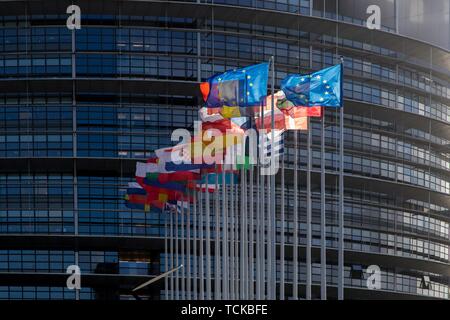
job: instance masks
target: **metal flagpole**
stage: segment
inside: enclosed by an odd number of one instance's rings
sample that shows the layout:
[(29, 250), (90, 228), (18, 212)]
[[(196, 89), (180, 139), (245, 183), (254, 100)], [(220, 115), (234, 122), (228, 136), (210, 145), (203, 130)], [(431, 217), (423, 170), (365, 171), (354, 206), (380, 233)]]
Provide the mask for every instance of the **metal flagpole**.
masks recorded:
[(322, 108), (321, 134), (321, 225), (321, 288), (321, 300), (327, 300), (327, 277), (326, 272), (327, 268), (326, 261), (326, 205), (326, 189), (325, 182), (326, 184), (325, 170), (325, 108)]
[[(164, 261), (165, 265), (165, 270), (167, 271), (171, 270), (169, 268), (168, 249), (168, 232), (167, 228), (168, 228), (167, 218), (167, 214), (166, 210), (163, 210), (164, 218), (164, 229), (165, 234), (164, 245), (165, 249), (164, 251), (165, 257)], [(169, 278), (167, 277), (166, 276), (164, 280), (165, 284), (165, 300), (169, 300), (169, 286), (168, 288), (169, 282)]]
[(285, 160), (284, 155), (281, 160), (281, 214), (280, 221), (281, 219), (281, 224), (280, 255), (280, 300), (285, 300), (285, 184), (285, 167), (284, 162)]
[[(186, 260), (184, 265), (186, 266), (187, 270), (187, 286), (186, 290), (187, 294), (187, 299), (191, 299), (192, 297), (191, 284), (192, 280), (191, 265), (191, 213), (190, 202), (191, 194), (188, 190), (187, 209), (186, 208), (187, 233), (187, 260)], [(182, 201), (182, 206), (184, 206), (184, 204)]]
[(266, 300), (270, 299), (270, 292), (272, 289), (272, 284), (270, 281), (270, 272), (271, 274), (270, 265), (271, 254), (270, 249), (271, 248), (270, 239), (271, 230), (272, 226), (270, 224), (271, 219), (270, 218), (270, 209), (271, 205), (270, 200), (271, 196), (270, 183), (271, 176), (270, 175), (265, 178), (265, 187), (266, 195), (264, 198), (266, 205), (264, 213), (264, 226), (265, 244), (264, 249), (265, 263), (265, 267), (264, 278), (266, 286), (265, 285), (266, 293)]
[(200, 301), (205, 299), (205, 295), (204, 288), (205, 283), (204, 274), (205, 276), (204, 267), (204, 231), (203, 208), (203, 193), (200, 185), (199, 200), (199, 247), (200, 245), (199, 251), (200, 249), (199, 257), (200, 261), (199, 262), (199, 277), (200, 283), (199, 281), (200, 289), (199, 287), (200, 294), (200, 298), (199, 296)]
[[(274, 172), (270, 176), (270, 195), (269, 234), (269, 253), (268, 257), (269, 273), (269, 278), (271, 280), (267, 282), (270, 284), (269, 299), (274, 300), (276, 295), (276, 263), (275, 265), (276, 257), (276, 219), (275, 200), (276, 202), (275, 185), (276, 173)], [(275, 132), (274, 134), (275, 126), (275, 101), (274, 103), (275, 95), (275, 63), (274, 56), (271, 57), (272, 67), (272, 72), (271, 95), (272, 95), (271, 104), (271, 165), (274, 171), (275, 163)]]
[(254, 169), (253, 164), (249, 171), (249, 178), (250, 186), (249, 190), (250, 202), (250, 211), (249, 209), (250, 217), (249, 229), (250, 227), (249, 235), (249, 241), (250, 245), (249, 250), (249, 277), (250, 281), (249, 300), (253, 300), (255, 296), (254, 272), (255, 274), (254, 263), (255, 259), (254, 258), (254, 204)]
[[(185, 235), (185, 217), (183, 205), (182, 204), (180, 209), (181, 215), (181, 263), (182, 265), (186, 265), (185, 256), (186, 258), (185, 245), (186, 238)], [(186, 299), (185, 294), (186, 271), (186, 268), (182, 268), (181, 273), (181, 300), (185, 300)], [(176, 210), (178, 211), (178, 204), (177, 202)]]
[(339, 230), (338, 263), (338, 299), (343, 301), (344, 297), (344, 110), (343, 105), (340, 109), (340, 158), (339, 181)]
[[(179, 217), (178, 210), (175, 210), (175, 260), (176, 260), (175, 264), (176, 266), (180, 265), (179, 254)], [(176, 300), (180, 300), (179, 293), (179, 284), (180, 280), (179, 276), (179, 272), (178, 269), (175, 273), (175, 292)]]
[[(342, 101), (340, 110), (340, 159), (339, 182), (339, 221), (338, 262), (338, 300), (344, 300), (344, 116), (343, 93), (342, 83), (343, 75), (343, 57), (340, 58), (341, 66), (341, 97)], [(340, 24), (336, 23), (336, 53), (338, 56), (339, 36), (339, 25)], [(336, 13), (338, 18), (339, 8), (339, 0), (336, 0)]]
[[(170, 269), (171, 271), (174, 267), (174, 238), (173, 225), (174, 223), (173, 214), (171, 211), (170, 216)], [(174, 300), (174, 276), (173, 272), (170, 276), (170, 294), (171, 300)]]
[(238, 205), (239, 201), (239, 189), (237, 185), (236, 184), (234, 189), (235, 193), (235, 199), (234, 197), (235, 202), (234, 206), (235, 210), (234, 209), (235, 219), (235, 227), (234, 236), (235, 256), (235, 295), (236, 299), (241, 299), (239, 281), (240, 283), (241, 278), (239, 264), (239, 240), (240, 242), (239, 235), (239, 217), (238, 219), (239, 209)]
[[(243, 261), (242, 263), (244, 267), (244, 273), (243, 277), (245, 285), (244, 288), (244, 294), (243, 299), (248, 301), (249, 297), (249, 273), (248, 266), (249, 268), (248, 249), (249, 242), (248, 239), (248, 235), (249, 231), (248, 226), (248, 196), (247, 191), (248, 193), (247, 180), (247, 171), (245, 159), (244, 158), (243, 175), (243, 191), (240, 191), (244, 194), (242, 203), (243, 207), (242, 213), (244, 217), (243, 218), (243, 222), (242, 226), (243, 230), (243, 240), (244, 244), (243, 251), (244, 249), (243, 256)], [(245, 153), (245, 148), (244, 151)]]
[[(272, 228), (271, 221), (272, 223), (271, 217), (272, 205), (271, 201), (272, 197), (271, 183), (272, 177), (269, 172), (266, 181), (266, 192), (267, 204), (266, 208), (267, 212), (265, 212), (266, 216), (265, 220), (266, 232), (267, 232), (266, 237), (267, 239), (265, 248), (266, 264), (265, 277), (266, 299), (271, 299), (272, 284), (271, 281), (271, 261), (272, 257), (271, 246), (272, 246), (271, 233)], [(274, 152), (273, 140), (271, 143), (271, 154), (275, 153)], [(271, 170), (272, 162), (268, 169)], [(272, 156), (269, 157), (272, 159)]]
[(228, 258), (228, 230), (227, 207), (226, 187), (225, 174), (225, 170), (222, 166), (222, 231), (223, 235), (222, 238), (222, 268), (223, 266), (222, 275), (222, 285), (223, 291), (222, 295), (224, 300), (228, 300), (229, 298), (228, 290), (229, 286), (228, 279), (229, 279)]
[(208, 188), (208, 178), (205, 185), (205, 196), (206, 204), (205, 202), (206, 220), (206, 300), (212, 300), (211, 293), (211, 240), (211, 236), (210, 229), (211, 231), (210, 206), (210, 200)]
[[(265, 268), (265, 191), (265, 176), (260, 173), (260, 200), (259, 198), (260, 206), (260, 210), (259, 214), (260, 220), (260, 243), (259, 241), (260, 249), (259, 247), (260, 255), (260, 278), (257, 280), (260, 282), (260, 286), (261, 294), (260, 292), (261, 299), (265, 299), (265, 284), (264, 280)], [(266, 136), (264, 132), (264, 106), (262, 106), (261, 111), (262, 115), (261, 117), (262, 119), (261, 124), (263, 135), (262, 133), (261, 146), (261, 157), (265, 158), (265, 150), (264, 148)]]
[(215, 180), (215, 194), (214, 192), (215, 198), (215, 237), (215, 270), (214, 274), (215, 280), (214, 286), (215, 292), (214, 299), (217, 300), (221, 299), (220, 280), (220, 230), (219, 207), (219, 192), (218, 177), (218, 173), (216, 169)]
[(197, 250), (198, 236), (197, 215), (197, 193), (194, 187), (193, 192), (193, 234), (194, 232), (193, 239), (193, 274), (194, 278), (193, 287), (193, 296), (194, 300), (197, 300), (198, 298), (197, 283), (198, 285), (198, 254)]
[(241, 195), (240, 212), (240, 253), (239, 251), (240, 257), (240, 298), (245, 300), (245, 288), (246, 284), (245, 273), (245, 261), (244, 248), (246, 244), (244, 240), (245, 234), (245, 224), (244, 216), (245, 214), (244, 209), (245, 197), (244, 186), (245, 172), (244, 167), (243, 169), (244, 164), (242, 164), (240, 175), (240, 191)]
[[(260, 233), (261, 225), (261, 220), (260, 216), (261, 212), (261, 202), (260, 200), (262, 196), (261, 193), (261, 176), (260, 172), (261, 168), (262, 152), (260, 146), (259, 151), (259, 160), (257, 168), (256, 181), (257, 186), (256, 187), (256, 205), (255, 220), (256, 228), (255, 232), (256, 238), (255, 247), (255, 251), (256, 260), (255, 258), (256, 277), (255, 281), (256, 297), (257, 300), (261, 300), (261, 280), (260, 282), (261, 274), (261, 252), (260, 248), (261, 244), (261, 231)], [(262, 144), (261, 134), (258, 134), (259, 144)], [(262, 119), (261, 123), (265, 122)]]
[(294, 191), (293, 195), (294, 199), (293, 204), (294, 204), (293, 211), (293, 269), (293, 299), (298, 301), (298, 246), (299, 242), (298, 235), (298, 154), (298, 132), (294, 130)]
[(230, 287), (231, 293), (230, 299), (233, 300), (237, 299), (236, 298), (235, 293), (235, 257), (234, 234), (235, 230), (234, 207), (234, 184), (230, 182), (230, 238), (230, 267), (231, 271), (230, 273), (231, 279), (231, 283)]
[(306, 224), (307, 230), (306, 263), (306, 299), (311, 301), (311, 293), (312, 271), (311, 259), (312, 225), (312, 212), (311, 189), (311, 180), (312, 158), (312, 130), (311, 119), (312, 118), (308, 117), (308, 123), (307, 150), (308, 154), (307, 163), (307, 209)]

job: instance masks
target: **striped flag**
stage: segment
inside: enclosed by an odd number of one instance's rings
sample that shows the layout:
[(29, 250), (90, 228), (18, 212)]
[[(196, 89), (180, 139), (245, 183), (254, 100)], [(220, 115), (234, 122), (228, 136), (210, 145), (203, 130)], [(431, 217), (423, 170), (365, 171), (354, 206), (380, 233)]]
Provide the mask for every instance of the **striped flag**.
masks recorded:
[(284, 130), (274, 130), (274, 140), (272, 143), (272, 134), (271, 132), (262, 134), (260, 136), (260, 143), (264, 143), (264, 150), (263, 148), (264, 157), (271, 157), (272, 153), (272, 149), (274, 152), (274, 156), (276, 157), (281, 155), (284, 154), (284, 140), (283, 136)]

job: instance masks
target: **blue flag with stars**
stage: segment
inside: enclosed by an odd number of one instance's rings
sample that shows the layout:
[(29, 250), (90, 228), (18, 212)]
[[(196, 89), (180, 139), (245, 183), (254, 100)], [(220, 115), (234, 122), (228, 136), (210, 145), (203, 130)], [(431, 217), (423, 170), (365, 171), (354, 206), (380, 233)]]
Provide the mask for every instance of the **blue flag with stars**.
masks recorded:
[(269, 63), (263, 63), (239, 69), (237, 69), (213, 76), (208, 79), (209, 87), (209, 93), (205, 102), (207, 107), (212, 108), (225, 107), (223, 106), (234, 107), (249, 107), (258, 106), (265, 101), (267, 95), (267, 91), (269, 67)]
[(341, 63), (332, 67), (321, 70), (308, 75), (291, 75), (287, 77), (282, 81), (281, 88), (285, 94), (287, 99), (297, 106), (313, 106), (332, 107), (337, 108), (342, 107), (343, 93), (342, 94), (343, 86), (343, 67)]

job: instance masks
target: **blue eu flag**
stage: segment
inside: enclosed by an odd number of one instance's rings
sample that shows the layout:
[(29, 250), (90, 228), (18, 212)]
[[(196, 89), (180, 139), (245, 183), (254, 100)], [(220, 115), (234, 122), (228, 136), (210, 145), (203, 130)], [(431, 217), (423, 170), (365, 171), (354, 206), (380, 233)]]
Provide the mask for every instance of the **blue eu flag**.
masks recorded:
[(267, 90), (269, 67), (268, 62), (230, 71), (216, 75), (208, 79), (209, 86), (208, 87), (209, 91), (205, 102), (207, 107), (212, 108), (225, 107), (223, 106), (234, 107), (244, 107), (259, 106), (265, 99), (267, 95)]
[(343, 87), (342, 83), (343, 79), (343, 66), (341, 64), (318, 71), (308, 75), (291, 75), (287, 77), (282, 81), (281, 88), (285, 94), (287, 99), (297, 106), (313, 106), (332, 107), (337, 108), (342, 107), (342, 102), (343, 96), (342, 91)]

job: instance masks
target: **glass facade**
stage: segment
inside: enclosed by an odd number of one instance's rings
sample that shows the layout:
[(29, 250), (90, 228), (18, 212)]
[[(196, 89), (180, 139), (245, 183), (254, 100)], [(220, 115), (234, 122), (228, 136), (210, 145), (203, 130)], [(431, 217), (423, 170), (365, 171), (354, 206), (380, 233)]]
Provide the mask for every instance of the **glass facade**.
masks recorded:
[[(306, 73), (333, 65), (340, 55), (344, 56), (345, 76), (344, 87), (345, 105), (344, 157), (345, 189), (345, 277), (346, 297), (358, 299), (358, 290), (366, 289), (366, 279), (352, 274), (355, 264), (366, 268), (376, 260), (382, 272), (382, 286), (378, 298), (388, 293), (400, 297), (448, 298), (450, 282), (449, 265), (450, 149), (450, 53), (445, 50), (445, 34), (436, 35), (433, 46), (415, 39), (428, 40), (410, 28), (403, 15), (411, 10), (401, 0), (353, 1), (294, 0), (276, 1), (177, 1), (171, 5), (149, 1), (124, 1), (122, 5), (112, 2), (99, 11), (88, 4), (97, 0), (81, 1), (82, 29), (71, 31), (66, 26), (68, 0), (50, 9), (43, 0), (30, 8), (26, 1), (10, 1), (0, 15), (0, 238), (4, 240), (0, 252), (0, 299), (129, 299), (133, 287), (162, 272), (177, 263), (164, 252), (164, 238), (168, 233), (168, 216), (127, 209), (123, 201), (127, 183), (133, 180), (135, 162), (148, 158), (155, 149), (171, 145), (170, 134), (176, 128), (192, 128), (199, 104), (197, 82), (219, 72), (276, 58), (276, 86), (290, 73)], [(284, 193), (286, 203), (284, 228), (277, 208), (276, 240), (279, 245), (293, 246), (293, 231), (299, 229), (300, 247), (306, 246), (306, 197), (304, 180), (308, 154), (306, 133), (298, 134), (300, 150), (294, 150), (293, 134), (287, 134), (284, 161), (287, 176), (296, 170), (300, 173), (300, 191), (296, 200), (288, 181)], [(338, 245), (337, 235), (339, 148), (339, 118), (337, 113), (328, 110), (325, 115), (325, 163), (328, 179), (326, 184), (327, 244), (330, 252), (335, 252)], [(312, 186), (312, 245), (320, 248), (320, 121), (312, 120), (312, 176), (317, 178)], [(177, 254), (178, 262), (191, 266), (189, 279), (206, 279), (208, 265), (213, 278), (217, 271), (214, 257), (207, 263), (203, 255), (194, 252), (188, 257)], [(176, 298), (207, 298), (207, 293), (198, 291), (166, 292), (164, 282), (145, 293), (153, 299)], [(365, 30), (366, 7), (374, 2), (382, 8), (382, 30)], [(66, 267), (79, 264), (84, 280), (82, 290), (66, 289)], [(277, 286), (292, 287), (294, 267), (291, 256), (286, 256), (284, 280), (279, 271), (282, 262), (277, 258)], [(327, 279), (330, 289), (337, 286), (337, 261), (330, 257), (327, 266)], [(306, 280), (306, 265), (302, 254), (297, 276), (301, 286)], [(312, 266), (313, 286), (320, 285), (320, 263)], [(199, 230), (191, 229), (192, 234), (201, 238), (209, 227), (205, 225)], [(424, 289), (423, 276), (430, 276), (431, 285)], [(180, 271), (177, 282), (186, 281), (186, 271)], [(113, 284), (106, 284), (106, 275), (114, 276)], [(281, 199), (281, 187), (277, 185), (277, 202)], [(299, 225), (294, 229), (294, 214), (298, 215)], [(186, 237), (179, 229), (172, 237)], [(286, 289), (286, 299), (292, 297), (292, 289)], [(298, 202), (298, 212), (294, 212), (294, 201)]]

